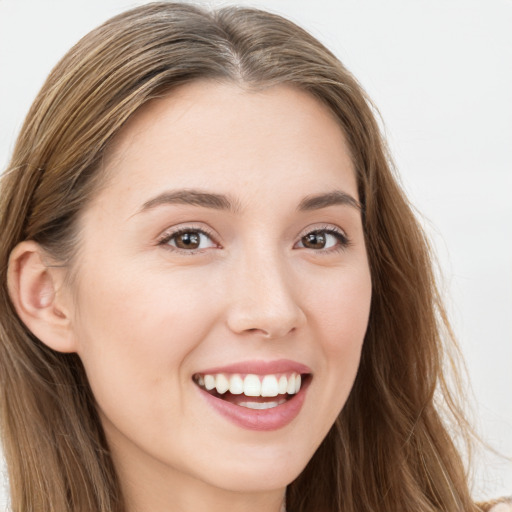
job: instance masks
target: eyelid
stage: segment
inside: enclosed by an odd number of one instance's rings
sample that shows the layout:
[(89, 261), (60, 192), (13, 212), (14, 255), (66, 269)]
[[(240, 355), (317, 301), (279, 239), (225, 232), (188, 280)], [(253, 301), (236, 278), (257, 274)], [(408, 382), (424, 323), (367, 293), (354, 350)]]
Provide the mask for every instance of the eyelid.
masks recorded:
[(342, 236), (348, 240), (348, 236), (345, 230), (334, 224), (327, 224), (313, 224), (308, 226), (299, 232), (297, 238), (301, 238), (311, 233), (318, 232), (325, 232), (336, 233)]

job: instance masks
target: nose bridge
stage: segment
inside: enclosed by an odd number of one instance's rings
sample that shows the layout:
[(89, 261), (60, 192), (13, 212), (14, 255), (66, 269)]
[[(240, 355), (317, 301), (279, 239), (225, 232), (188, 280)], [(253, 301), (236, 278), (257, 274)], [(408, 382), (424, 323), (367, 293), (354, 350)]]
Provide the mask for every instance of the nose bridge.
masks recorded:
[(246, 251), (237, 263), (237, 267), (233, 275), (234, 281), (231, 282), (232, 298), (228, 315), (228, 323), (230, 328), (237, 333), (248, 332), (256, 332), (268, 338), (278, 338), (284, 336), (304, 323), (305, 316), (300, 306), (293, 281), (292, 269), (287, 265), (286, 257), (276, 248), (259, 248)]

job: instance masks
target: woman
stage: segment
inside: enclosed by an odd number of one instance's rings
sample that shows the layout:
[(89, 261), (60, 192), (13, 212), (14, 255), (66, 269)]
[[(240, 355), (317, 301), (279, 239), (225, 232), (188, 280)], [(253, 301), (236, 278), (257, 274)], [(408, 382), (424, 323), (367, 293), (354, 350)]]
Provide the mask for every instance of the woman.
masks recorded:
[(117, 16), (82, 39), (55, 68), (29, 112), (1, 187), (2, 264), (1, 379), (4, 448), (8, 465), (13, 510), (91, 511), (186, 510), (350, 511), (377, 510), (480, 510), (469, 495), (464, 467), (437, 405), (443, 404), (464, 436), (469, 430), (441, 371), (449, 330), (435, 287), (427, 243), (394, 176), (369, 103), (359, 85), (333, 55), (304, 31), (282, 18), (255, 10), (228, 8), (212, 13), (187, 5), (157, 2)]

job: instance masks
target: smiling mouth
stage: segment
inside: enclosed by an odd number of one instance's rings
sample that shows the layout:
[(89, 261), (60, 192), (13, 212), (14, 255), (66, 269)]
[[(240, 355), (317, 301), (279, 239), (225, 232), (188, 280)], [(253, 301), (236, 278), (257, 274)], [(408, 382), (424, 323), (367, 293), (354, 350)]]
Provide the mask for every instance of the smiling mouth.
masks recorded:
[(275, 408), (291, 400), (311, 379), (311, 374), (289, 373), (261, 375), (251, 374), (228, 374), (224, 373), (212, 374), (195, 374), (192, 379), (199, 387), (214, 397), (244, 408), (260, 410)]

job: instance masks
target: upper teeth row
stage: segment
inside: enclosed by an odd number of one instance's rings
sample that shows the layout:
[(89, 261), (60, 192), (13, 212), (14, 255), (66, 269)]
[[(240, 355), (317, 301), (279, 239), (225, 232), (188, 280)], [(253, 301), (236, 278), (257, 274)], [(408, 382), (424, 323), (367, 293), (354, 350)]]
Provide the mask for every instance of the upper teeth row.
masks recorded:
[(253, 374), (249, 374), (243, 377), (241, 375), (235, 374), (228, 376), (222, 373), (213, 375), (209, 374), (197, 376), (197, 380), (198, 384), (208, 390), (216, 389), (219, 394), (223, 394), (228, 391), (235, 395), (243, 394), (247, 396), (258, 397), (256, 396), (269, 397), (274, 397), (280, 394), (295, 394), (300, 390), (301, 384), (301, 375), (294, 373), (288, 376), (284, 375), (279, 376), (273, 375), (260, 376)]

